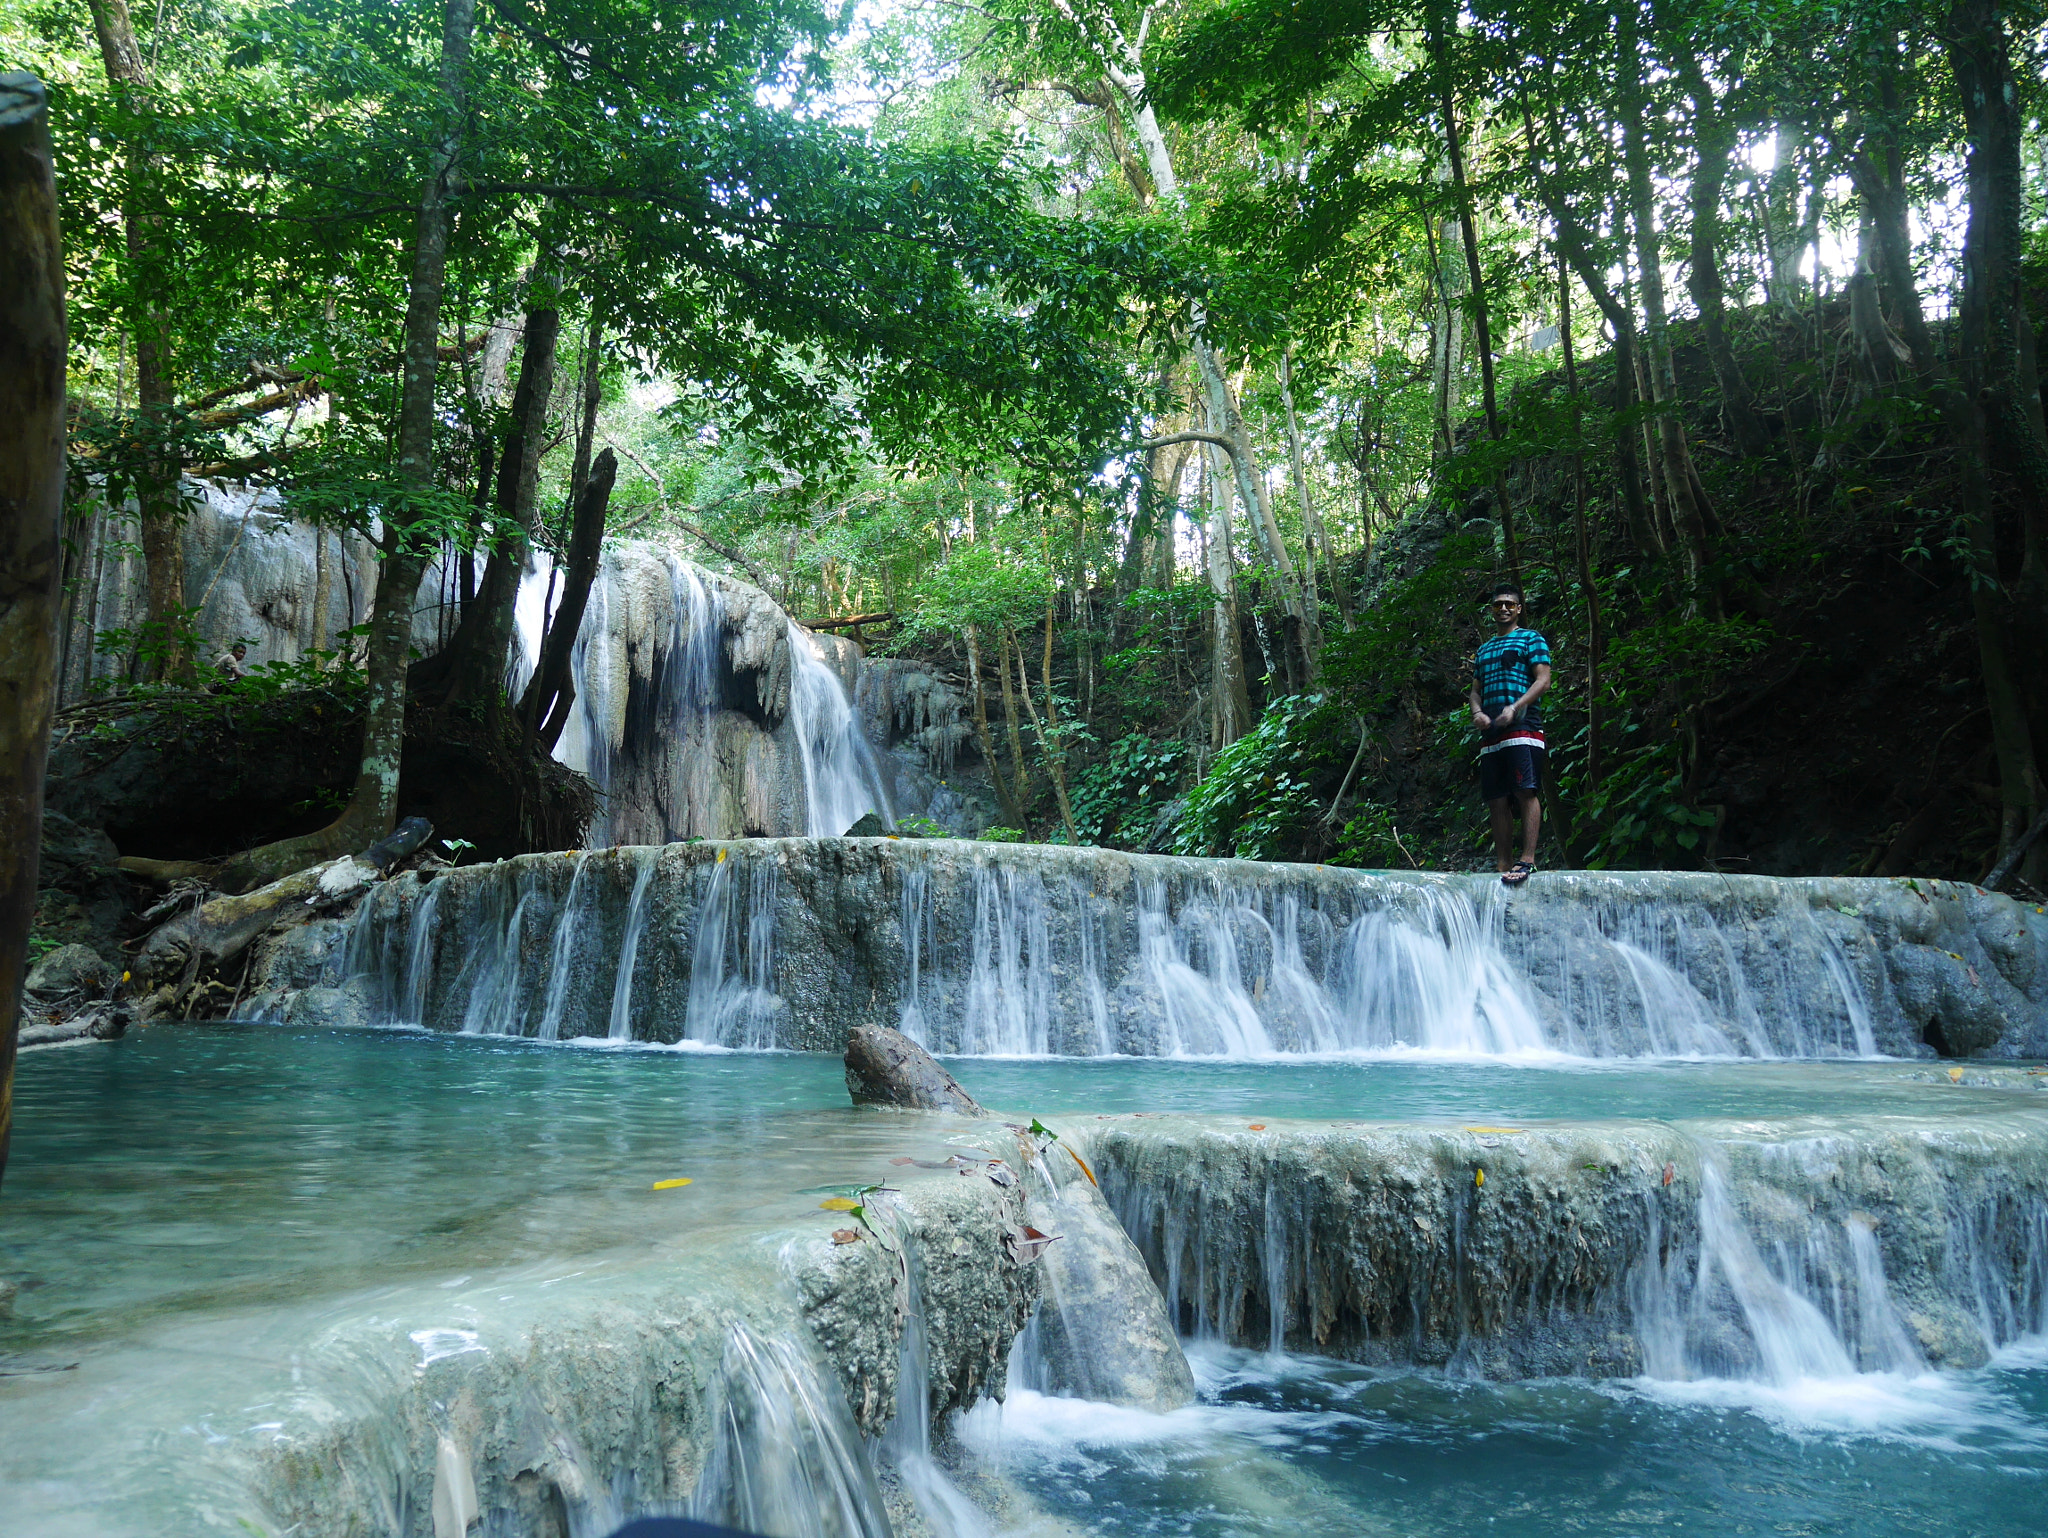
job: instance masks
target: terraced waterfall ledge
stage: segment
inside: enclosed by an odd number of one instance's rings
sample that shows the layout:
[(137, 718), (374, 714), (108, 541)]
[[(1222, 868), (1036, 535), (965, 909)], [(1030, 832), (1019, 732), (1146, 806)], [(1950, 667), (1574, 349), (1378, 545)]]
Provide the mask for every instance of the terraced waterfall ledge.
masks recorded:
[(940, 840), (772, 839), (540, 855), (383, 886), (345, 930), (330, 923), (295, 929), (257, 961), (256, 1012), (284, 1020), (408, 1024), (479, 1033), (841, 1051), (854, 1025), (891, 1023), (936, 1052), (1250, 1056), (1407, 1048), (1468, 1053), (1750, 1057), (2048, 1055), (2048, 917), (2035, 907), (1964, 885), (1909, 880), (1783, 879), (1684, 873), (1546, 873), (1512, 896), (1490, 877), (1374, 872)]
[[(36, 1265), (0, 1296), (0, 1489), (37, 1535), (388, 1534), (396, 1538), (599, 1538), (631, 1514), (678, 1509), (779, 1538), (1112, 1533), (1111, 1488), (1162, 1489), (1131, 1441), (1206, 1447), (1230, 1421), (1230, 1350), (1266, 1351), (1270, 1385), (1354, 1363), (1408, 1385), (1659, 1405), (1675, 1392), (1938, 1406), (2048, 1334), (2048, 1076), (2014, 1062), (2048, 1047), (2048, 915), (1972, 888), (1917, 882), (1546, 873), (1515, 895), (1492, 881), (938, 841), (792, 838), (553, 854), (383, 883), (353, 915), (290, 925), (261, 942), (250, 984), (265, 1024), (153, 1028), (121, 1041), (25, 1058), (7, 1263)], [(1349, 1457), (1281, 1457), (1275, 1428), (1169, 1467), (1181, 1514), (1270, 1500), (1266, 1530), (1364, 1531), (1326, 1485)], [(732, 1048), (838, 1048), (861, 1025), (893, 1025), (940, 1052), (987, 1118), (852, 1104), (836, 1057)], [(2001, 1456), (1958, 1460), (1885, 1487), (1947, 1504)], [(1115, 1414), (1119, 1430), (1032, 1465), (1033, 1428)], [(1643, 1409), (1630, 1431), (1706, 1457), (1692, 1431)]]

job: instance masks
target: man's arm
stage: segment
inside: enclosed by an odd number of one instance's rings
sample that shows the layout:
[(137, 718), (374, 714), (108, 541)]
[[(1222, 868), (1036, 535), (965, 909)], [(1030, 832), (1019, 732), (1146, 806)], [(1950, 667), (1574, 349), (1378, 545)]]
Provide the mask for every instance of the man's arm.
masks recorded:
[[(1528, 688), (1502, 715), (1501, 720), (1510, 722), (1517, 719), (1547, 691), (1552, 679), (1552, 669), (1549, 663), (1537, 663), (1532, 670), (1532, 681)], [(1475, 683), (1474, 696), (1476, 701), (1477, 688)]]
[(1475, 726), (1482, 731), (1489, 729), (1492, 723), (1483, 711), (1479, 681), (1475, 674), (1469, 694), (1469, 703)]

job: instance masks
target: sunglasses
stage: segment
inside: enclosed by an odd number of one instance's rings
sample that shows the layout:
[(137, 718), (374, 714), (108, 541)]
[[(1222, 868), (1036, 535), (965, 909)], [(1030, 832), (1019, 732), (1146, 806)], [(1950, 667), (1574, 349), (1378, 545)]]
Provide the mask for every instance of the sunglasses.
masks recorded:
[(1491, 607), (1502, 608), (1518, 609), (1523, 606), (1519, 601), (1507, 599), (1492, 600)]

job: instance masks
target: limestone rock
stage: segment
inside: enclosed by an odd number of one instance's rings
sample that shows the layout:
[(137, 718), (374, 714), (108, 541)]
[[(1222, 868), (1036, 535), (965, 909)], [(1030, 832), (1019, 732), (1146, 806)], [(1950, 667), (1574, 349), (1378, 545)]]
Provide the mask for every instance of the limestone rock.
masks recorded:
[(872, 1025), (853, 1028), (845, 1055), (847, 1081), (850, 1094), (858, 1102), (885, 1104), (908, 1108), (944, 1111), (978, 1117), (986, 1114), (974, 1100), (924, 1049), (893, 1028)]
[[(1162, 1298), (1141, 1255), (1091, 1180), (1070, 1168), (1055, 1200), (1033, 1202), (1032, 1221), (1043, 1231), (1061, 1235), (1043, 1251), (1043, 1297), (1035, 1323), (1041, 1387), (1054, 1394), (1128, 1406), (1163, 1413), (1193, 1402), (1195, 1383)], [(1056, 1149), (1043, 1156), (1052, 1161), (1065, 1161)]]

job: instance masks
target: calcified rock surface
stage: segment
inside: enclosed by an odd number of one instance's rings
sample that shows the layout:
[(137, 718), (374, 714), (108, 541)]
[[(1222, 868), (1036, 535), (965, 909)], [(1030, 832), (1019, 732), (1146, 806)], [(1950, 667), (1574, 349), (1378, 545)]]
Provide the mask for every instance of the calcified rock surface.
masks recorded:
[(1489, 878), (1390, 873), (936, 840), (788, 839), (533, 856), (379, 888), (345, 934), (316, 925), (296, 932), (259, 961), (257, 1009), (312, 1019), (303, 989), (331, 989), (347, 1015), (474, 1032), (841, 1050), (855, 1024), (889, 1022), (934, 1052), (1254, 1054), (1397, 1048), (1622, 1056), (2048, 1055), (2048, 919), (2029, 906), (1967, 886), (1906, 880), (1780, 879), (1673, 873), (1544, 873), (1514, 895)]
[(1169, 1312), (1146, 1270), (1146, 1263), (1093, 1181), (1070, 1165), (1057, 1145), (1042, 1155), (1047, 1166), (1060, 1166), (1056, 1195), (1037, 1192), (1030, 1208), (1031, 1220), (1043, 1232), (1056, 1235), (1040, 1260), (1042, 1299), (1020, 1352), (1030, 1386), (1053, 1394), (1130, 1406), (1163, 1414), (1195, 1399), (1195, 1384)]
[[(205, 663), (238, 639), (251, 643), (250, 663), (297, 660), (309, 650), (339, 650), (338, 633), (366, 619), (374, 592), (378, 562), (369, 541), (288, 519), (270, 490), (202, 481), (185, 482), (191, 510), (181, 528), (186, 602), (200, 610), (194, 624), (202, 637)], [(86, 556), (67, 610), (60, 669), (60, 700), (67, 705), (86, 695), (90, 681), (120, 673), (123, 657), (95, 650), (94, 637), (100, 631), (132, 628), (146, 618), (146, 585), (134, 516), (99, 508), (77, 543)], [(432, 598), (426, 598), (421, 613), (431, 614)]]
[(315, 1341), (307, 1355), (307, 1384), (244, 1471), (259, 1510), (275, 1529), (316, 1536), (373, 1531), (418, 1538), (449, 1532), (449, 1510), (503, 1535), (608, 1532), (637, 1510), (678, 1509), (750, 1532), (889, 1533), (862, 1436), (881, 1434), (895, 1413), (907, 1290), (901, 1248), (917, 1252), (933, 1417), (1003, 1392), (1009, 1349), (1038, 1300), (1037, 1268), (1012, 1263), (1003, 1239), (1022, 1211), (1015, 1191), (951, 1173), (913, 1181), (876, 1211), (883, 1240), (794, 1239), (778, 1252), (753, 1242), (726, 1245), (679, 1268), (641, 1269), (497, 1324), (486, 1351), (453, 1331), (415, 1335), (412, 1365), (398, 1342), (368, 1337)]
[(2048, 1327), (2048, 1116), (2018, 1096), (2008, 1113), (1737, 1124), (1620, 1122), (1518, 1129), (1435, 1129), (1311, 1123), (1275, 1124), (1262, 1131), (1171, 1117), (1098, 1121), (1084, 1137), (1101, 1181), (1183, 1330), (1265, 1348), (1307, 1350), (1371, 1362), (1445, 1365), (1495, 1378), (1556, 1375), (1752, 1378), (1778, 1382), (1983, 1363), (1992, 1348)]
[[(986, 792), (953, 776), (963, 711), (951, 686), (915, 666), (866, 660), (853, 642), (804, 630), (759, 588), (687, 561), (652, 541), (608, 544), (571, 667), (579, 698), (557, 756), (593, 777), (605, 795), (592, 843), (842, 832), (864, 814), (928, 816), (957, 831), (978, 833), (990, 817)], [(195, 606), (207, 661), (237, 639), (249, 641), (252, 667), (347, 648), (343, 631), (368, 619), (378, 565), (369, 542), (291, 520), (269, 490), (192, 482), (190, 514), (181, 528), (187, 601)], [(95, 651), (95, 633), (134, 627), (146, 617), (140, 554), (110, 554), (95, 540), (69, 609), (61, 670), (64, 703), (122, 666), (122, 656)], [(442, 560), (422, 583), (412, 622), (415, 648), (431, 656), (453, 635), (461, 598), (455, 565)], [(531, 671), (556, 587), (543, 567), (521, 582), (508, 680), (518, 688)], [(119, 516), (102, 509), (98, 519), (111, 529)]]

